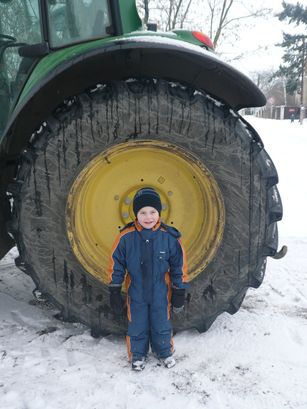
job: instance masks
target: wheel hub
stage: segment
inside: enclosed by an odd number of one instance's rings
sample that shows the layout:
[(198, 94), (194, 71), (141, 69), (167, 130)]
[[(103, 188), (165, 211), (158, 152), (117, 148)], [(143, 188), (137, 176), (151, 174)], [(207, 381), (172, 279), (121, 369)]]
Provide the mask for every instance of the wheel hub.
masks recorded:
[(142, 187), (150, 186), (157, 190), (160, 195), (162, 204), (161, 220), (181, 231), (183, 244), (186, 249), (190, 279), (196, 277), (208, 264), (214, 256), (221, 242), (224, 228), (224, 205), (218, 185), (209, 170), (194, 156), (175, 145), (160, 141), (150, 141), (146, 140), (119, 144), (103, 152), (92, 159), (76, 178), (68, 196), (66, 211), (67, 234), (74, 253), (85, 270), (104, 283), (108, 282), (107, 269), (112, 245), (121, 228), (134, 219), (132, 203), (135, 192)]

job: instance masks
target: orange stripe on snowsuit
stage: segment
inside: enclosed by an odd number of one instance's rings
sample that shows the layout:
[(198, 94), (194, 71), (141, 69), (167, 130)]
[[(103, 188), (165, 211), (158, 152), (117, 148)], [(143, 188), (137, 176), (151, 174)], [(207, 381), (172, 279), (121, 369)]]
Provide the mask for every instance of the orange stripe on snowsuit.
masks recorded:
[(188, 272), (188, 268), (186, 254), (183, 246), (180, 239), (178, 239), (178, 241), (181, 247), (183, 255), (183, 264), (182, 269), (183, 275), (182, 280), (183, 282), (187, 282), (189, 281)]
[(135, 227), (133, 226), (129, 228), (120, 233), (116, 238), (114, 243), (112, 247), (111, 254), (109, 261), (109, 264), (107, 270), (109, 279), (109, 283), (113, 282), (112, 281), (112, 277), (115, 261), (114, 263), (113, 255), (116, 249), (119, 244), (121, 238), (126, 234), (131, 232), (135, 230)]
[(130, 362), (132, 357), (131, 349), (131, 345), (130, 338), (127, 334), (126, 339), (127, 348), (128, 358)]
[(174, 342), (173, 337), (172, 335), (170, 343), (171, 345), (171, 351), (173, 354), (175, 350), (174, 346)]
[(128, 272), (127, 273), (125, 281), (126, 292), (127, 296), (126, 297), (127, 313), (127, 317), (130, 322), (131, 320), (131, 312), (130, 301), (128, 293), (129, 288), (131, 284), (131, 278)]
[[(165, 281), (168, 287), (167, 299), (168, 301), (168, 318), (170, 321), (171, 317), (171, 313), (170, 315), (171, 309), (171, 300), (172, 292), (171, 281), (170, 277), (169, 272), (166, 272), (165, 275)], [(173, 336), (171, 336), (170, 343), (171, 348), (171, 352), (174, 353), (174, 343)]]
[(171, 305), (171, 297), (172, 293), (171, 286), (171, 280), (169, 274), (169, 272), (166, 272), (165, 275), (165, 281), (167, 285), (168, 289), (167, 295), (168, 307), (167, 305), (168, 311), (168, 319), (172, 318), (171, 317), (170, 315)]
[(132, 322), (131, 321), (131, 309), (129, 296), (127, 295), (126, 303), (127, 307), (127, 315), (128, 321)]

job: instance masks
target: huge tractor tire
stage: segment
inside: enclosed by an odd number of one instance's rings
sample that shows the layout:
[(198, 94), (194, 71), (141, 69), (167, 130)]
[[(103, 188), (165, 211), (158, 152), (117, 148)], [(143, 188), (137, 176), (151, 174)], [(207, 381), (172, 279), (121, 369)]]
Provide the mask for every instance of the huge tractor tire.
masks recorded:
[(133, 219), (131, 200), (136, 190), (143, 186), (153, 186), (160, 193), (163, 205), (162, 217), (165, 223), (176, 226), (182, 233), (189, 266), (190, 288), (187, 295), (185, 313), (178, 319), (174, 318), (174, 330), (196, 328), (200, 331), (206, 330), (221, 312), (235, 313), (240, 306), (248, 287), (258, 287), (263, 279), (267, 256), (275, 254), (277, 247), (277, 221), (282, 217), (282, 207), (276, 184), (278, 180), (275, 168), (255, 131), (237, 114), (201, 91), (160, 80), (130, 80), (100, 85), (64, 102), (31, 137), (28, 149), (22, 154), (13, 190), (14, 200), (14, 218), (11, 228), (18, 245), (20, 256), (16, 261), (18, 266), (31, 275), (38, 289), (61, 309), (64, 319), (80, 321), (90, 326), (96, 334), (123, 333), (126, 325), (124, 317), (115, 317), (110, 310), (106, 270), (113, 240), (121, 228)]

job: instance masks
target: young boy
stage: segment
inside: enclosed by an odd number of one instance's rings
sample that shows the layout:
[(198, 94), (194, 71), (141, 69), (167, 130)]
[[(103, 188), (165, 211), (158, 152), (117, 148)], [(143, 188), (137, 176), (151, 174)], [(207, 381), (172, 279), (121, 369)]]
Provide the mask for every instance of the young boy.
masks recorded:
[(123, 308), (123, 301), (121, 297), (121, 287), (125, 278), (127, 291), (127, 307), (128, 323), (127, 342), (128, 356), (132, 363), (132, 370), (143, 371), (150, 342), (152, 351), (167, 368), (173, 367), (176, 362), (172, 356), (173, 352), (172, 329), (170, 318), (171, 304), (175, 313), (184, 308), (185, 290), (188, 286), (187, 266), (184, 249), (179, 239), (181, 235), (175, 228), (163, 224), (160, 220), (160, 215), (162, 207), (159, 194), (153, 188), (147, 187), (136, 192), (133, 202), (133, 211), (137, 219), (125, 227), (117, 237), (113, 246), (109, 267), (110, 281), (109, 285), (110, 293), (110, 305), (115, 314), (121, 313)]

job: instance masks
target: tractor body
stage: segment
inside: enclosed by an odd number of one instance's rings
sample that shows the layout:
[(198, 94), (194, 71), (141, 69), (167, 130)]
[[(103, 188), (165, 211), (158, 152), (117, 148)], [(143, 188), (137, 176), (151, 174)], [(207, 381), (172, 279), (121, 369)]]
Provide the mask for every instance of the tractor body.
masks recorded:
[[(197, 282), (195, 287), (196, 319), (187, 316), (183, 328), (195, 326), (201, 330), (207, 329), (221, 311), (234, 312), (238, 309), (248, 286), (258, 286), (263, 278), (266, 256), (275, 254), (277, 249), (277, 221), (281, 218), (282, 208), (276, 187), (277, 175), (274, 166), (265, 167), (269, 160), (258, 135), (237, 113), (240, 108), (265, 105), (265, 98), (259, 89), (244, 75), (217, 57), (210, 42), (198, 33), (181, 30), (165, 33), (144, 30), (134, 0), (1, 0), (0, 5), (0, 252), (1, 259), (16, 243), (20, 253), (17, 265), (31, 275), (38, 288), (63, 308), (63, 315), (68, 319), (73, 317), (103, 332), (117, 331), (121, 324), (107, 324), (110, 320), (105, 293), (106, 280), (104, 276), (111, 239), (116, 231), (132, 218), (130, 203), (132, 193), (140, 187), (140, 182), (135, 182), (124, 192), (128, 182), (114, 181), (117, 174), (114, 164), (111, 186), (105, 169), (97, 160), (100, 155), (114, 157), (114, 163), (122, 157), (122, 162), (129, 162), (129, 158), (146, 158), (138, 167), (132, 165), (129, 169), (132, 179), (144, 170), (148, 182), (165, 196), (165, 221), (183, 225), (184, 209), (173, 210), (170, 196), (175, 192), (180, 195), (180, 186), (166, 189), (163, 182), (176, 183), (175, 167), (180, 166), (183, 180), (199, 178), (199, 183), (191, 186), (190, 194), (195, 198), (196, 217), (188, 250), (192, 261), (191, 279), (197, 281), (204, 271), (209, 271), (200, 294)], [(230, 172), (235, 172), (237, 146), (244, 151), (238, 181), (250, 216), (242, 212), (245, 240), (238, 251), (243, 277), (231, 295), (218, 282), (222, 300), (203, 314), (197, 306), (199, 302), (214, 302), (216, 269), (212, 261), (218, 257), (235, 271), (239, 259), (231, 259), (231, 231), (232, 216), (239, 217), (234, 198), (227, 205), (227, 169), (220, 170), (229, 159)], [(32, 251), (30, 243), (35, 234), (36, 239), (51, 242), (46, 252), (51, 261), (42, 278), (38, 275), (44, 264)], [(274, 215), (251, 210), (253, 201), (261, 178), (267, 192), (254, 209), (267, 208), (273, 192), (277, 198), (271, 205)], [(161, 156), (170, 166), (161, 167), (162, 176), (145, 171), (146, 163), (155, 163), (157, 152), (162, 152)], [(97, 216), (97, 205), (104, 201), (105, 218), (98, 218), (105, 231), (88, 230)], [(55, 237), (61, 237), (74, 266), (69, 270), (69, 260), (51, 245)], [(66, 188), (60, 202), (53, 201), (53, 162), (57, 162), (58, 169), (54, 171), (54, 179), (59, 181), (57, 197)], [(61, 229), (42, 239), (41, 232), (49, 223), (63, 225)], [(176, 99), (180, 129), (176, 130), (169, 113)], [(76, 304), (67, 301), (76, 288), (76, 273), (82, 294)], [(68, 175), (69, 149), (77, 155), (76, 169)], [(112, 196), (121, 203), (114, 211), (114, 203), (107, 195), (114, 185), (123, 192)], [(163, 119), (168, 118), (163, 133), (157, 124), (153, 129), (154, 112)], [(95, 190), (90, 197), (81, 189), (85, 182), (90, 186), (101, 186), (99, 193)], [(56, 221), (44, 211), (45, 198), (47, 207), (53, 208), (62, 219)], [(76, 202), (95, 209), (82, 213)], [(173, 138), (167, 135), (174, 126), (175, 145), (169, 145)], [(199, 130), (190, 131), (191, 123), (198, 123)], [(158, 100), (160, 96), (166, 110), (163, 114)], [(68, 141), (75, 132), (77, 138), (74, 145)], [(263, 243), (255, 251), (251, 241)], [(95, 289), (95, 303), (87, 288)], [(202, 111), (198, 104), (207, 112), (203, 120), (199, 119)], [(92, 139), (82, 139), (86, 128)], [(134, 115), (135, 124), (124, 128)], [(182, 201), (188, 203), (190, 198), (182, 193)], [(96, 147), (98, 136), (106, 139)], [(96, 236), (95, 243), (90, 243), (88, 236)], [(64, 272), (60, 280), (57, 272), (63, 268)], [(236, 132), (246, 134), (241, 141)], [(33, 181), (33, 192), (26, 189)], [(49, 283), (51, 271), (55, 285)], [(47, 149), (57, 143), (55, 151)], [(255, 161), (258, 170), (251, 170)], [(114, 226), (107, 224), (114, 217)], [(190, 135), (199, 140), (189, 141)], [(43, 170), (40, 177), (36, 167)], [(99, 265), (100, 253), (104, 261)], [(101, 322), (102, 313), (107, 321)], [(241, 130), (235, 131), (238, 122)], [(256, 233), (254, 225), (260, 226)]]

